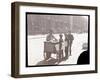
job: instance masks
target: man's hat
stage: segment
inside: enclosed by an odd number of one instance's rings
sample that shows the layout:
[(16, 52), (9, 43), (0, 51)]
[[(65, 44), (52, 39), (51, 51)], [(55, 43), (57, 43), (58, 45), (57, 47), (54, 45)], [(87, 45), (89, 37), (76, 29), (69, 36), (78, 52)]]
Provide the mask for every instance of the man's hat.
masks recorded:
[(62, 34), (58, 35), (62, 37), (63, 35)]
[(50, 28), (49, 33), (53, 33), (53, 29), (52, 31)]

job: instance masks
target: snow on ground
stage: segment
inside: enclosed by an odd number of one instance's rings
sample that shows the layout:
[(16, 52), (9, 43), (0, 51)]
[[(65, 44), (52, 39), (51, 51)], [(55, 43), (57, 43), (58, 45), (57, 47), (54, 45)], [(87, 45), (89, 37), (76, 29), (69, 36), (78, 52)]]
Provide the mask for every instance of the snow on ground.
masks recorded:
[[(43, 54), (44, 50), (44, 42), (46, 39), (46, 35), (34, 35), (32, 36), (28, 36), (28, 64), (29, 66), (33, 66), (37, 64), (39, 61), (44, 60)], [(88, 39), (88, 37), (87, 33), (81, 34), (79, 34), (73, 33), (74, 38), (72, 46), (72, 56), (71, 56), (65, 61), (63, 61), (59, 64), (76, 64), (77, 62), (77, 60), (81, 52), (83, 52), (82, 48), (82, 44), (85, 43), (87, 43)], [(55, 34), (54, 36), (58, 39), (59, 39), (59, 34)], [(64, 39), (64, 36), (63, 37)]]

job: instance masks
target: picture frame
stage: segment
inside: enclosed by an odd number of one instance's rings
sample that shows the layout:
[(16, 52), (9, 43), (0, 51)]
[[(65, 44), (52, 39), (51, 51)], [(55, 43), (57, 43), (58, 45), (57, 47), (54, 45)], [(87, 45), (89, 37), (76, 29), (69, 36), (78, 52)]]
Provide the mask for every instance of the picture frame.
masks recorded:
[[(22, 2), (13, 2), (11, 5), (11, 76), (17, 78), (33, 77), (48, 76), (70, 75), (75, 74), (98, 73), (97, 72), (97, 23), (97, 7), (95, 6), (87, 6), (75, 5), (55, 4), (38, 3)], [(63, 43), (68, 38), (68, 34), (66, 39), (66, 37), (67, 32), (69, 34), (72, 33), (73, 37), (73, 43), (71, 47), (70, 45), (67, 49), (66, 47), (65, 49), (66, 43)], [(51, 42), (48, 42), (49, 39), (47, 35), (49, 33), (53, 33), (56, 38), (57, 38), (58, 42), (51, 44)], [(56, 54), (51, 54), (51, 50), (52, 51), (54, 51), (55, 47), (55, 45), (53, 44), (58, 44), (58, 46), (64, 45), (64, 49), (59, 47), (57, 53), (57, 49), (56, 47), (56, 52), (52, 52)], [(86, 55), (83, 58), (83, 54), (81, 58), (80, 57), (84, 50)], [(71, 45), (71, 43), (70, 39), (68, 39), (67, 44)], [(69, 54), (68, 54), (70, 51), (70, 56), (67, 59), (66, 55), (68, 56)], [(64, 38), (61, 44), (62, 37), (64, 37)], [(46, 43), (45, 40), (47, 40), (48, 41)], [(66, 54), (66, 50), (66, 49), (68, 53)], [(64, 58), (61, 56), (65, 56)], [(80, 60), (79, 62), (77, 61)]]

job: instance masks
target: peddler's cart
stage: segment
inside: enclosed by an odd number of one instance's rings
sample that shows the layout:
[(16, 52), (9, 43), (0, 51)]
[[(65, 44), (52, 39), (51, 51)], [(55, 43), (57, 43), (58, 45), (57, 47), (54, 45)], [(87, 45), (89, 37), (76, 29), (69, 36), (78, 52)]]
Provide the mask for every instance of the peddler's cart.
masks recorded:
[(45, 54), (48, 53), (53, 54), (57, 54), (57, 51), (55, 46), (59, 43), (57, 42), (53, 42), (45, 41), (44, 43), (44, 58), (46, 58), (46, 55)]

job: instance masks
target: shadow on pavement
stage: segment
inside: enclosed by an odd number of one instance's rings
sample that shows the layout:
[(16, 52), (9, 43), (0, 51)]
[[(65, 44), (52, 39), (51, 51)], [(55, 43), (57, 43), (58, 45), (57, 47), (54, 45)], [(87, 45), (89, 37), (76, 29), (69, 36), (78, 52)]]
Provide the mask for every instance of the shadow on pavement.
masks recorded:
[(56, 65), (56, 62), (59, 60), (52, 58), (48, 59), (50, 60), (43, 60), (37, 63), (36, 65)]

